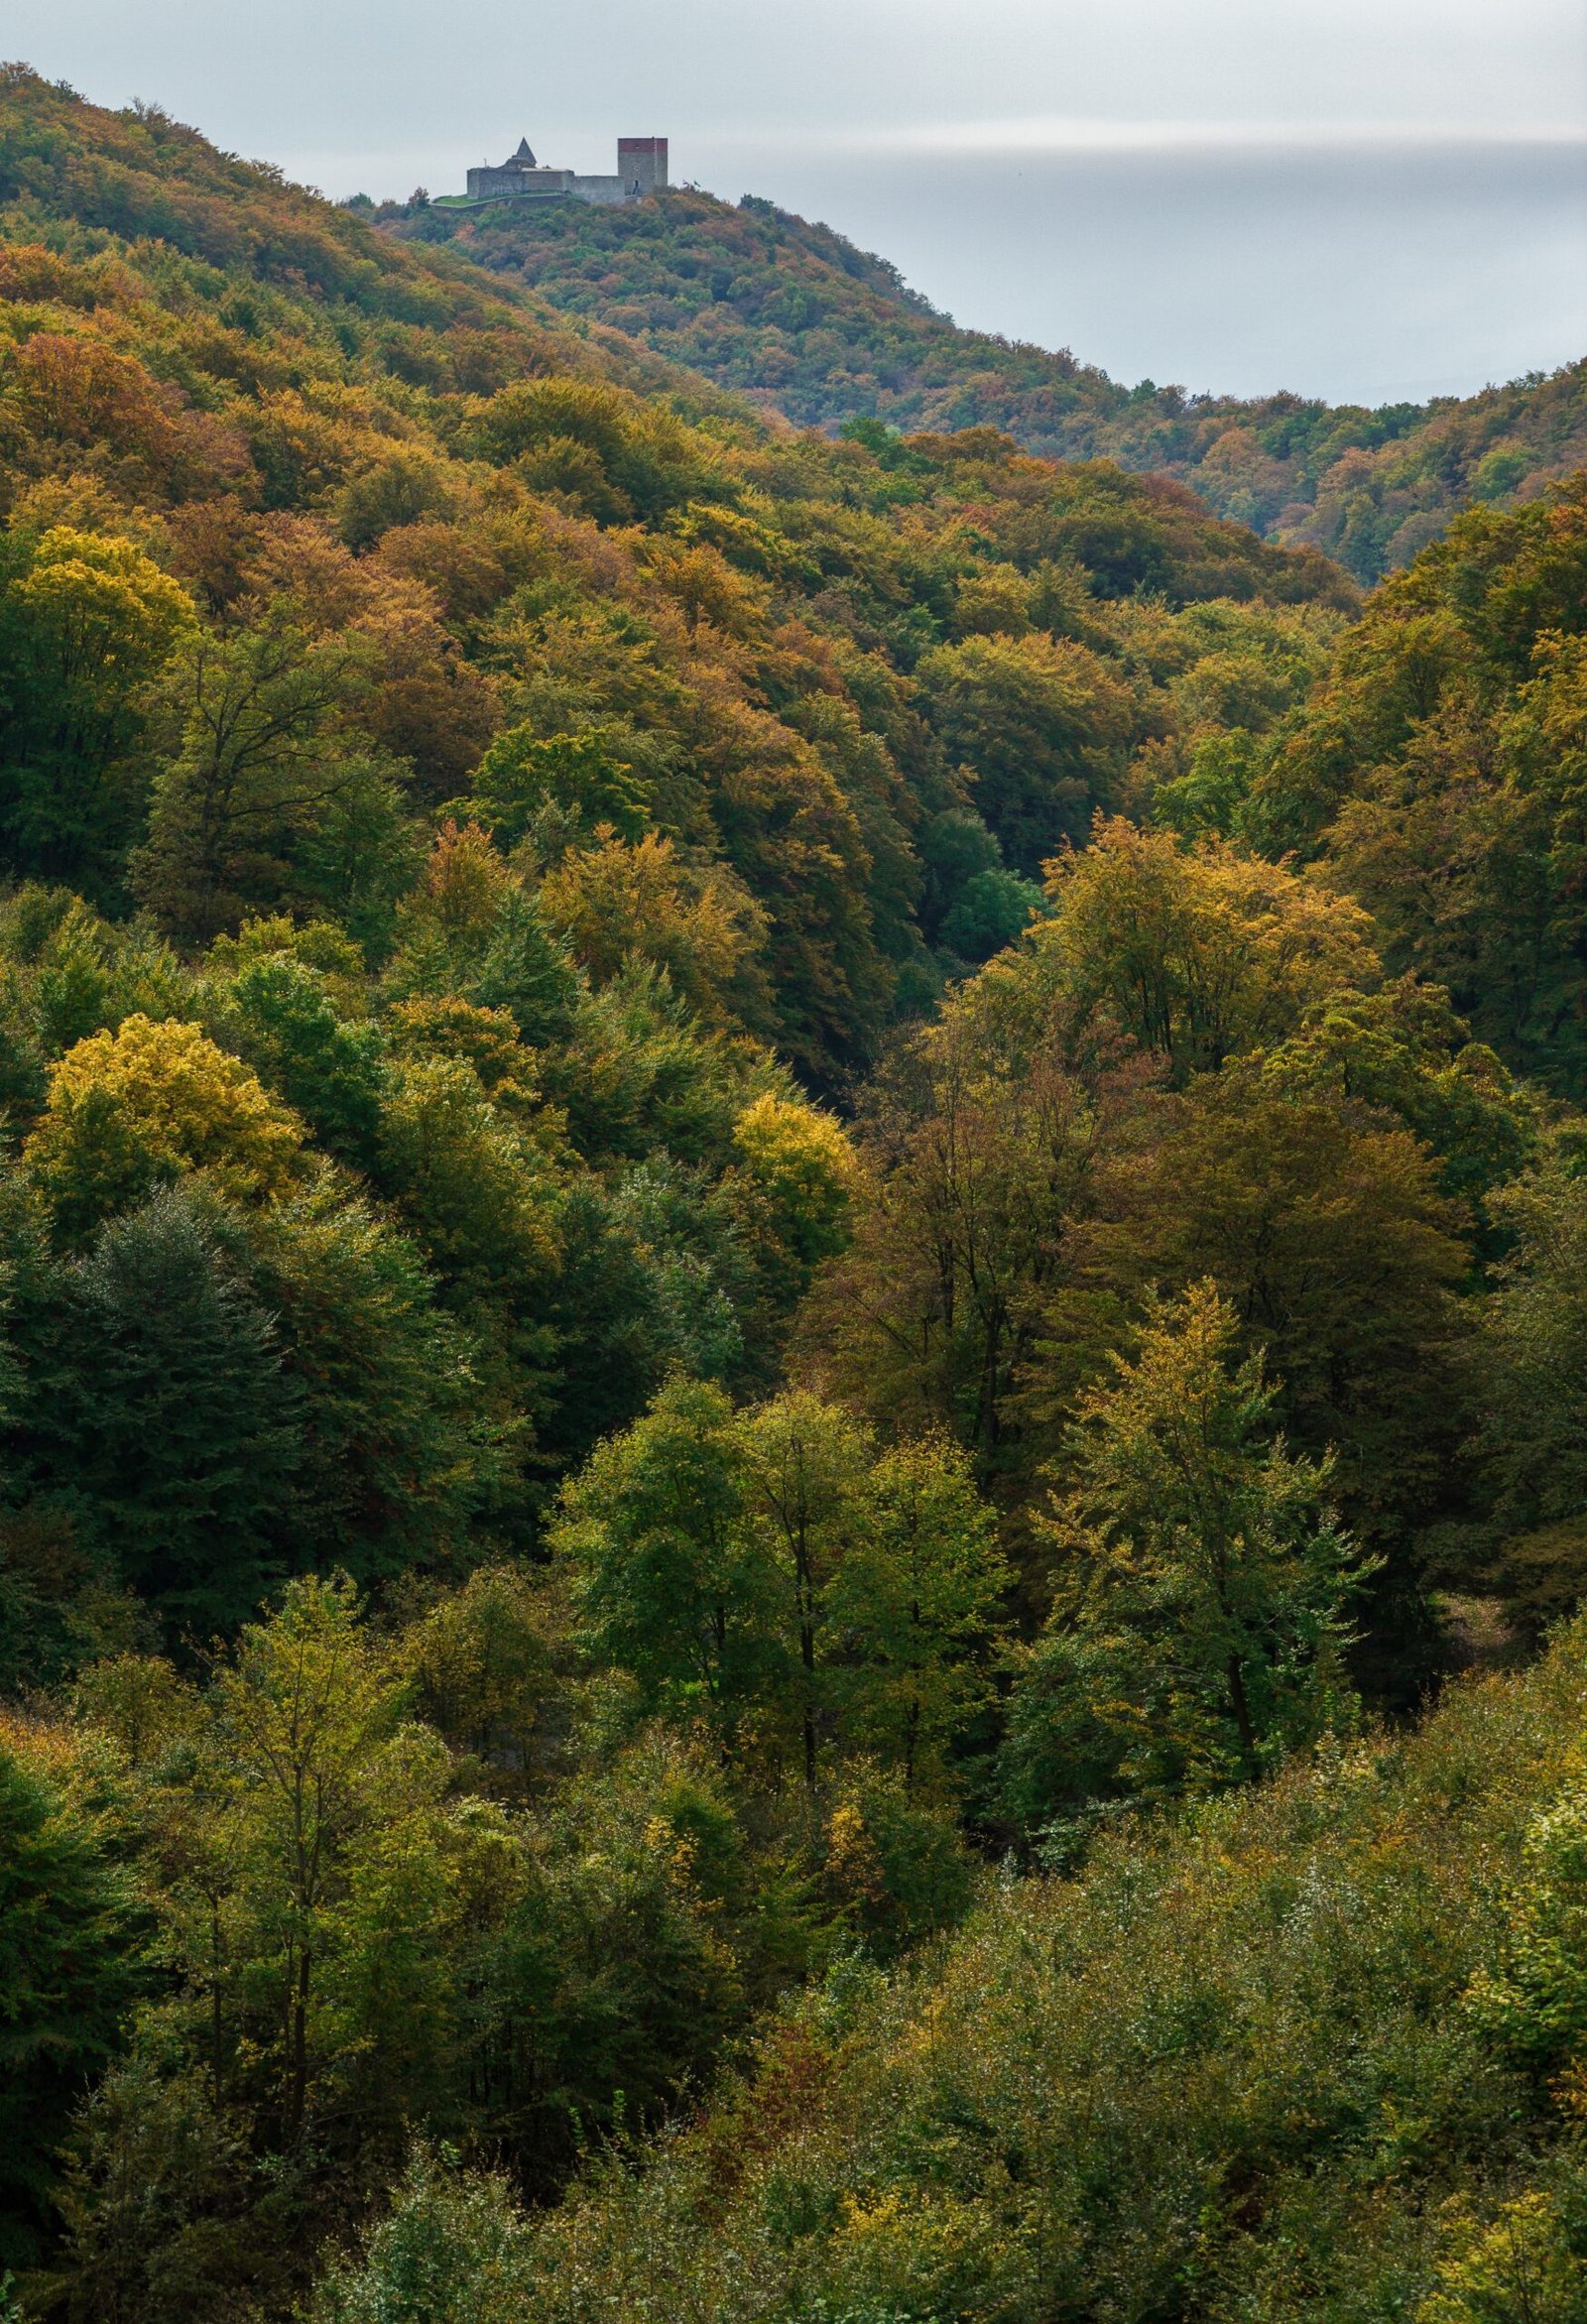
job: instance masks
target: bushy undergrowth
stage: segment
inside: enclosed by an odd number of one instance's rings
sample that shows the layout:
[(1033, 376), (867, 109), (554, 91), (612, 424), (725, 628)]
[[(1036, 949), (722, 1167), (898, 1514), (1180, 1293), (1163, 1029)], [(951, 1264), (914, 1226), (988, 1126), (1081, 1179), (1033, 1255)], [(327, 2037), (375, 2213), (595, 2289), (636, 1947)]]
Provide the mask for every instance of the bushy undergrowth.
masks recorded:
[(1531, 1672), (1459, 1686), (1415, 1737), (1327, 1747), (1257, 1793), (1113, 1831), (1079, 1880), (1002, 1881), (944, 1951), (891, 1977), (845, 1962), (764, 2035), (756, 2070), (657, 2148), (607, 2157), (554, 2218), (526, 2218), (500, 2188), (421, 2154), (390, 2219), (319, 2297), (318, 2324), (496, 2324), (624, 2318), (1007, 2320), (1182, 2318), (1575, 2319), (1582, 2312), (1587, 2196), (1575, 2063), (1587, 1965), (1574, 1940), (1587, 1899), (1582, 1799), (1585, 1636), (1578, 1627)]

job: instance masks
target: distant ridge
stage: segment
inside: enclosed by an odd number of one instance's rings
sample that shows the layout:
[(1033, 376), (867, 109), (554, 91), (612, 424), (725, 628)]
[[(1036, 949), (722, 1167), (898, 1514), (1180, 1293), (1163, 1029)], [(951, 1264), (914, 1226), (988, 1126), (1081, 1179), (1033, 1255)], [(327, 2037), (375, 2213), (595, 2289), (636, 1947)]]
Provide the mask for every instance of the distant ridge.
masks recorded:
[(569, 314), (606, 325), (801, 425), (831, 428), (869, 419), (912, 432), (993, 425), (1044, 457), (1111, 457), (1133, 470), (1160, 470), (1191, 484), (1218, 512), (1281, 542), (1320, 548), (1368, 583), (1408, 561), (1466, 501), (1527, 499), (1587, 460), (1587, 363), (1426, 406), (1337, 407), (1281, 392), (1255, 401), (1194, 397), (1149, 382), (1129, 390), (1073, 356), (960, 328), (908, 287), (897, 269), (834, 232), (748, 195), (736, 206), (688, 186), (619, 209), (502, 203), (460, 215), (435, 206), (383, 204), (373, 217), (393, 237), (450, 245)]

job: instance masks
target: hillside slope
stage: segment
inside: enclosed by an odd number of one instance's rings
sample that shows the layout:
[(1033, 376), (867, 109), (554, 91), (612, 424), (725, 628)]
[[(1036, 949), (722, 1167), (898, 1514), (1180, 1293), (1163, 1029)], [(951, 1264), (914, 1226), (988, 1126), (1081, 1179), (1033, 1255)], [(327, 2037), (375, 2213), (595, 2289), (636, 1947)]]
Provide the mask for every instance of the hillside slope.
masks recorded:
[[(269, 289), (270, 305), (218, 315), (229, 341), (210, 344), (214, 377), (246, 382), (245, 341), (291, 340), (308, 367), (368, 355), (398, 377), (423, 358), (405, 335), (417, 332), (514, 332), (522, 350), (516, 363), (615, 380), (639, 391), (693, 387), (707, 406), (716, 401), (703, 384), (599, 321), (565, 317), (510, 280), (489, 283), (447, 251), (398, 248), (355, 215), (289, 182), (268, 164), (242, 161), (152, 105), (114, 112), (85, 103), (65, 84), (50, 84), (24, 64), (0, 65), (0, 229), (7, 244), (44, 243), (75, 261), (137, 249), (148, 272), (137, 288), (147, 306), (173, 315), (227, 304), (226, 275)], [(127, 302), (134, 292), (129, 277), (109, 270), (72, 304), (88, 314)], [(468, 384), (486, 390), (503, 375), (502, 346), (470, 342), (461, 368)], [(12, 269), (6, 296), (48, 299), (48, 270), (32, 282)], [(193, 382), (184, 375), (174, 382), (191, 395)]]
[(384, 206), (375, 214), (393, 236), (464, 250), (504, 278), (531, 286), (561, 312), (603, 322), (802, 424), (827, 427), (871, 417), (909, 431), (995, 425), (1043, 457), (1113, 457), (1130, 469), (1162, 471), (1191, 483), (1218, 512), (1281, 540), (1322, 547), (1366, 582), (1407, 562), (1466, 500), (1528, 497), (1587, 458), (1587, 365), (1424, 407), (1335, 408), (1285, 393), (1248, 402), (1120, 385), (1072, 356), (958, 328), (906, 287), (896, 269), (827, 228), (748, 197), (736, 207), (687, 186), (631, 209)]
[[(17, 67), (0, 93), (0, 2312), (67, 2324), (298, 2324), (339, 2254), (374, 2236), (373, 2261), (327, 2297), (385, 2321), (746, 2316), (807, 2324), (1241, 2324), (1306, 2312), (1339, 2324), (1580, 2324), (1580, 1642), (1533, 1677), (1461, 1697), (1419, 1743), (1358, 1746), (1376, 1716), (1410, 1719), (1474, 1641), (1516, 1656), (1587, 1594), (1587, 1188), (1578, 1109), (1587, 1093), (1587, 474), (1517, 509), (1471, 508), (1365, 605), (1339, 565), (1221, 519), (1179, 481), (1023, 453), (1001, 429), (802, 431), (454, 251), (409, 247), (149, 111), (103, 113)], [(413, 2139), (510, 2183), (531, 2227), (486, 2179), (402, 2181)]]
[[(977, 721), (947, 703), (964, 674), (931, 652), (1017, 618), (1005, 603), (1060, 556), (1113, 601), (1146, 582), (1179, 607), (1206, 597), (1344, 607), (1352, 594), (1338, 568), (1219, 522), (1176, 486), (1031, 464), (995, 435), (880, 461), (863, 447), (797, 442), (706, 384), (594, 322), (551, 319), (538, 296), (445, 252), (408, 246), (151, 111), (109, 114), (15, 68), (0, 86), (0, 487), (21, 572), (52, 528), (126, 539), (228, 630), (297, 612), (303, 635), (359, 657), (334, 719), (381, 749), (404, 797), (400, 857), (457, 803), (497, 730), (573, 741), (616, 769), (673, 847), (732, 869), (752, 954), (739, 1008), (813, 1073), (866, 1054), (897, 998), (916, 1007), (937, 983), (918, 913), (931, 821), (964, 809)], [(187, 939), (308, 897), (280, 808), (270, 846), (230, 840), (202, 877), (209, 902), (157, 893), (148, 820), (168, 775), (135, 675), (82, 679), (95, 710), (68, 710), (30, 614), (5, 654), (11, 728), (0, 758), (0, 818), (14, 875), (62, 879), (116, 912), (138, 900)], [(1125, 629), (1113, 643), (1114, 677), (1079, 643), (1026, 649), (992, 691), (1063, 696), (1078, 681), (1086, 706), (1066, 713), (1061, 776), (1008, 847), (1026, 874), (1122, 782), (1134, 746), (1179, 722)], [(912, 673), (938, 670), (943, 732), (919, 716)], [(1100, 643), (1109, 626), (1058, 602), (1044, 620)], [(1017, 567), (980, 603), (982, 567)], [(1004, 842), (977, 838), (986, 870)]]
[(1007, 1882), (936, 1960), (889, 1979), (852, 1956), (764, 2038), (757, 2071), (631, 2173), (614, 2161), (545, 2222), (516, 2210), (500, 2185), (421, 2165), (365, 2262), (324, 2286), (318, 2324), (594, 2324), (594, 2318), (777, 2324), (809, 2318), (1045, 2324), (1050, 2319), (1418, 2319), (1421, 2324), (1565, 2324), (1581, 2316), (1587, 2230), (1578, 2044), (1587, 1996), (1583, 1955), (1583, 1639), (1579, 1630), (1531, 1674), (1457, 1691), (1413, 1741), (1332, 1752), (1262, 1792), (1165, 1826), (1119, 1832), (1080, 1882)]

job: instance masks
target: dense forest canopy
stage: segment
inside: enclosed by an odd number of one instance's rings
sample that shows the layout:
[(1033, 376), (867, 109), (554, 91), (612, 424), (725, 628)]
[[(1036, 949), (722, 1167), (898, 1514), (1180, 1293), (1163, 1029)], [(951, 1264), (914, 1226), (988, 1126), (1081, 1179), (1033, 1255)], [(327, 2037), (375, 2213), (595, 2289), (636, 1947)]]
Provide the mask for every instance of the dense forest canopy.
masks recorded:
[(1245, 401), (1144, 382), (1130, 389), (1074, 356), (960, 328), (905, 285), (894, 267), (834, 232), (747, 194), (736, 206), (688, 185), (619, 209), (508, 201), (451, 207), (445, 199), (355, 205), (399, 238), (466, 253), (504, 281), (530, 286), (565, 315), (601, 321), (799, 424), (835, 428), (858, 418), (909, 430), (1000, 427), (1032, 452), (1057, 459), (1105, 458), (1189, 482), (1211, 507), (1277, 541), (1322, 548), (1366, 584), (1408, 562), (1471, 499), (1503, 506), (1530, 499), (1587, 460), (1587, 364), (1420, 406), (1335, 407), (1288, 392)]
[(1587, 763), (1587, 476), (1469, 510), (1366, 600), (1339, 564), (1228, 522), (1174, 478), (1035, 455), (997, 428), (800, 429), (457, 253), (391, 237), (146, 109), (111, 115), (11, 66), (0, 110), (0, 2315), (98, 2324), (475, 2324), (648, 2316), (839, 2324), (1409, 2316), (1419, 2324), (1575, 2324), (1587, 2299), (1581, 1599), (1587, 1591), (1587, 990), (1579, 795)]

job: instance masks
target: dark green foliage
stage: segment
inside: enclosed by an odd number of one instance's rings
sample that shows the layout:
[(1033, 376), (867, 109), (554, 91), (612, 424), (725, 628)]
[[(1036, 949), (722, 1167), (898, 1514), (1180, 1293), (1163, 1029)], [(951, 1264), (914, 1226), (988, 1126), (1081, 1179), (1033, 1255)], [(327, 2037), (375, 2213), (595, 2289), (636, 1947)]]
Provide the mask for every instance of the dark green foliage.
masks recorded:
[(732, 1402), (718, 1390), (680, 1380), (668, 1386), (629, 1434), (602, 1447), (568, 1496), (558, 1543), (575, 1571), (575, 1603), (590, 1646), (598, 1657), (632, 1676), (640, 1710), (700, 1718), (729, 1744), (740, 1724), (795, 1683), (779, 1619), (781, 1607), (776, 1578), (745, 1519), (746, 1485), (734, 1437)]
[(641, 1757), (571, 1789), (545, 1822), (520, 1900), (503, 1927), (492, 1964), (491, 2020), (481, 2043), (484, 2113), (500, 2122), (531, 2178), (551, 2187), (564, 2175), (584, 2139), (657, 2120), (668, 2100), (708, 2076), (724, 2041), (742, 2030), (745, 2015), (743, 1931), (733, 1923), (751, 1898), (752, 1869), (729, 1799), (716, 1778), (685, 1756)]
[(917, 842), (926, 879), (921, 904), (922, 921), (934, 938), (945, 917), (971, 881), (1002, 868), (1000, 847), (980, 817), (961, 808), (938, 813), (921, 827)]
[[(353, 641), (320, 642), (305, 636), (290, 620), (268, 616), (258, 627), (229, 637), (198, 636), (178, 666), (169, 687), (174, 750), (154, 789), (147, 839), (132, 858), (131, 879), (137, 898), (168, 928), (187, 941), (203, 941), (254, 914), (296, 903), (340, 912), (353, 923), (379, 902), (382, 874), (400, 891), (406, 869), (390, 826), (400, 821), (401, 806), (390, 769), (368, 747), (348, 746), (335, 725), (367, 680), (366, 659)], [(350, 878), (336, 879), (337, 856), (349, 861)]]
[(1255, 1776), (1298, 1745), (1355, 1723), (1357, 1705), (1342, 1669), (1349, 1607), (1367, 1572), (1329, 1511), (1330, 1467), (1291, 1457), (1274, 1428), (1278, 1392), (1265, 1381), (1261, 1356), (1238, 1360), (1239, 1319), (1208, 1282), (1193, 1285), (1174, 1306), (1149, 1308), (1138, 1355), (1084, 1401), (1058, 1473), (1068, 1487), (1038, 1522), (1063, 1554), (1052, 1617), (1019, 1673), (1010, 1710), (1010, 1782), (1021, 1826), (1095, 1809), (1121, 1795), (1169, 1796)]
[(74, 2162), (61, 2199), (70, 2238), (62, 2307), (71, 2324), (91, 2324), (108, 2315), (143, 2324), (168, 2317), (205, 2320), (238, 2310), (270, 2267), (270, 2245), (289, 2247), (305, 2222), (301, 2170), (286, 2165), (252, 2217), (239, 2204), (239, 2189), (248, 2185), (245, 2125), (216, 2102), (211, 2076), (199, 2070), (165, 2075), (136, 2055), (112, 2067), (80, 2114)]
[(38, 1489), (69, 1509), (83, 1536), (106, 1550), (115, 1573), (155, 1604), (174, 1635), (188, 1631), (200, 1640), (250, 1611), (281, 1562), (294, 1472), (301, 1456), (302, 1394), (284, 1368), (281, 1341), (268, 1312), (255, 1302), (198, 1207), (181, 1192), (170, 1191), (104, 1228), (90, 1254), (71, 1268), (61, 1287), (61, 1389), (49, 1405), (26, 1415)]
[(539, 737), (522, 727), (497, 737), (477, 769), (470, 808), (502, 844), (510, 847), (522, 839), (548, 807), (561, 815), (565, 828), (587, 834), (604, 821), (629, 840), (640, 838), (647, 824), (648, 789), (600, 733)]
[(467, 1332), (442, 1310), (418, 1249), (361, 1203), (327, 1195), (311, 1194), (275, 1212), (258, 1237), (258, 1290), (273, 1311), (284, 1348), (284, 1392), (292, 1399), (300, 1434), (292, 1481), (292, 1562), (301, 1569), (343, 1569), (361, 1582), (458, 1558), (477, 1516), (513, 1492), (522, 1451), (520, 1425), (511, 1409), (493, 1408), (479, 1376), (480, 1353)]
[(1032, 873), (1064, 842), (1083, 839), (1097, 804), (1111, 804), (1122, 769), (1120, 753), (1132, 723), (1125, 692), (1085, 648), (1039, 636), (1032, 639), (976, 638), (936, 649), (917, 664), (916, 675), (948, 756), (973, 771), (976, 804), (1011, 862)]
[(236, 1045), (278, 1095), (307, 1122), (318, 1144), (339, 1161), (367, 1168), (376, 1155), (381, 1103), (386, 1091), (384, 1044), (376, 1026), (343, 1023), (313, 969), (295, 959), (281, 955), (248, 961), (231, 983), (227, 997), (238, 1015)]
[(60, 2147), (82, 2092), (116, 2052), (122, 2013), (139, 1987), (138, 1920), (133, 1891), (117, 1858), (110, 1822), (20, 1762), (0, 1740), (0, 2266), (35, 2262), (49, 2234)]
[(941, 924), (941, 938), (945, 947), (968, 962), (978, 965), (1016, 941), (1042, 910), (1042, 894), (1036, 884), (1013, 872), (997, 869), (975, 873), (966, 883)]
[(1587, 1577), (1587, 1471), (1577, 1423), (1587, 1352), (1587, 1192), (1574, 1151), (1567, 1148), (1505, 1189), (1498, 1202), (1500, 1221), (1514, 1238), (1488, 1311), (1481, 1390), (1484, 1409), (1481, 1442), (1494, 1489), (1490, 1533), (1495, 1544), (1493, 1573), (1517, 1618), (1534, 1633), (1575, 1608)]

